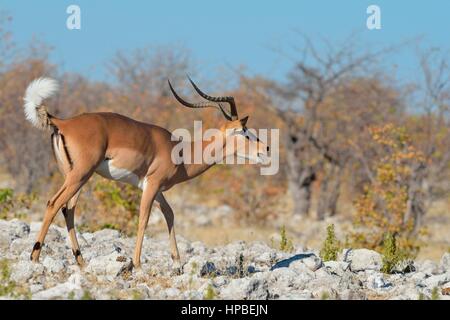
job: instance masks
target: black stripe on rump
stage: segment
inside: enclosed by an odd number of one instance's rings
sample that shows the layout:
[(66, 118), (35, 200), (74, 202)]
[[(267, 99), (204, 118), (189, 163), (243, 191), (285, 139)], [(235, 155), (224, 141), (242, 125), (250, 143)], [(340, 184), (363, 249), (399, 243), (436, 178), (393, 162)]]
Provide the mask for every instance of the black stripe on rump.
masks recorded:
[(67, 148), (64, 136), (61, 134), (59, 135), (63, 144), (63, 148), (69, 163), (70, 169), (71, 171), (73, 168), (73, 162), (68, 151), (68, 148)]

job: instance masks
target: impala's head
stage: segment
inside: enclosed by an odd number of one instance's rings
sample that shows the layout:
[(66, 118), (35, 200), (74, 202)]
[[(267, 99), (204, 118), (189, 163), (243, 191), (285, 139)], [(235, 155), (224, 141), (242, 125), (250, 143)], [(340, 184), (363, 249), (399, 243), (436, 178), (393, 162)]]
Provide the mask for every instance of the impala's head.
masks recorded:
[[(215, 108), (219, 110), (223, 116), (225, 123), (223, 124), (221, 129), (227, 144), (231, 143), (236, 147), (232, 148), (227, 148), (227, 150), (231, 150), (231, 154), (225, 154), (225, 156), (235, 156), (251, 160), (260, 163), (265, 163), (268, 158), (269, 147), (264, 143), (252, 132), (247, 127), (248, 116), (241, 118), (239, 118), (234, 98), (230, 96), (216, 97), (209, 96), (200, 90), (192, 80), (188, 77), (191, 83), (198, 94), (209, 102), (190, 103), (181, 98), (176, 92), (169, 81), (169, 85), (172, 92), (176, 99), (183, 105), (190, 108)], [(230, 113), (223, 107), (222, 103), (227, 103), (230, 107)]]
[[(248, 115), (243, 118), (229, 121), (224, 125), (222, 129), (224, 132), (227, 139), (227, 144), (232, 143), (235, 147), (232, 152), (235, 156), (253, 161), (257, 163), (265, 163), (268, 159), (269, 147), (257, 137), (253, 130), (247, 128)], [(227, 156), (231, 156), (233, 154), (227, 154)]]

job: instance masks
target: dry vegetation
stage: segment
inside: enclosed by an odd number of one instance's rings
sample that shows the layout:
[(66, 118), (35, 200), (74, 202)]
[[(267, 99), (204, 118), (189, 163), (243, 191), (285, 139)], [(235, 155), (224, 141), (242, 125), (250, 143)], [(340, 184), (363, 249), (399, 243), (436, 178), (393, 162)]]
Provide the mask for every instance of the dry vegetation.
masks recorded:
[[(449, 188), (450, 132), (448, 106), (450, 90), (447, 57), (437, 51), (423, 51), (418, 60), (421, 82), (403, 84), (392, 76), (379, 62), (391, 49), (374, 52), (361, 52), (354, 41), (326, 46), (330, 50), (321, 55), (309, 39), (300, 39), (304, 52), (298, 52), (298, 60), (284, 84), (257, 77), (238, 76), (238, 86), (220, 94), (234, 95), (240, 106), (241, 114), (251, 114), (249, 125), (255, 128), (281, 128), (280, 173), (271, 177), (260, 176), (258, 169), (251, 166), (217, 166), (201, 177), (167, 193), (181, 216), (185, 205), (199, 203), (212, 208), (224, 203), (234, 209), (230, 228), (212, 224), (206, 228), (182, 225), (179, 230), (184, 236), (214, 244), (235, 239), (259, 239), (269, 242), (280, 226), (285, 224), (287, 232), (298, 242), (317, 245), (326, 236), (324, 231), (329, 220), (336, 224), (336, 233), (354, 245), (368, 246), (381, 251), (386, 234), (395, 234), (400, 247), (415, 255), (421, 246), (427, 257), (436, 257), (430, 248), (437, 248), (436, 258), (449, 248)], [(0, 169), (2, 180), (0, 194), (0, 218), (11, 218), (22, 209), (45, 204), (47, 196), (55, 191), (62, 179), (51, 156), (49, 138), (32, 128), (23, 118), (22, 97), (27, 84), (34, 78), (45, 75), (57, 78), (63, 84), (60, 94), (46, 103), (56, 116), (67, 117), (84, 112), (113, 111), (172, 129), (183, 127), (192, 128), (194, 119), (203, 119), (205, 127), (215, 125), (221, 116), (213, 112), (195, 112), (179, 107), (168, 91), (166, 80), (169, 76), (177, 87), (183, 87), (185, 73), (197, 74), (188, 50), (178, 47), (151, 47), (128, 53), (121, 52), (108, 63), (112, 83), (94, 82), (81, 74), (62, 74), (47, 59), (48, 47), (17, 48), (8, 29), (11, 17), (2, 15), (0, 19)], [(135, 231), (140, 192), (130, 187), (111, 183), (97, 176), (84, 188), (77, 216), (78, 226), (87, 229), (112, 227), (133, 235)], [(164, 230), (164, 225), (160, 224), (154, 230)], [(428, 234), (420, 233), (427, 227)]]

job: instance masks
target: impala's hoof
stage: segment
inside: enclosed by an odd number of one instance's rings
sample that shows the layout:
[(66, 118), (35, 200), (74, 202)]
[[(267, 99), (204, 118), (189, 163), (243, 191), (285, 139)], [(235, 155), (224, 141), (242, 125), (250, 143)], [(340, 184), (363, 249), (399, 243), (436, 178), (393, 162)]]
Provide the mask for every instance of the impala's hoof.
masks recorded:
[(35, 263), (39, 263), (39, 258), (35, 258), (34, 259), (33, 254), (31, 254), (30, 259), (31, 262)]
[(33, 247), (32, 251), (30, 255), (30, 260), (33, 262), (38, 262), (39, 260), (40, 251), (42, 247), (41, 243), (40, 242), (36, 242)]
[(121, 268), (117, 274), (117, 276), (130, 274), (136, 266), (133, 263), (133, 261), (130, 261), (130, 262), (126, 264)]
[(79, 259), (76, 260), (77, 264), (80, 268), (80, 269), (84, 269), (86, 266), (86, 264), (83, 258)]
[(182, 275), (182, 269), (180, 268), (172, 268), (170, 275), (173, 276), (177, 276)]
[(180, 262), (179, 261), (175, 261), (173, 264), (171, 274), (173, 276), (177, 276), (182, 274), (183, 273), (182, 270), (183, 269)]
[(85, 266), (85, 262), (83, 258), (79, 249), (75, 250), (72, 250), (72, 252), (78, 265), (80, 268), (84, 268)]

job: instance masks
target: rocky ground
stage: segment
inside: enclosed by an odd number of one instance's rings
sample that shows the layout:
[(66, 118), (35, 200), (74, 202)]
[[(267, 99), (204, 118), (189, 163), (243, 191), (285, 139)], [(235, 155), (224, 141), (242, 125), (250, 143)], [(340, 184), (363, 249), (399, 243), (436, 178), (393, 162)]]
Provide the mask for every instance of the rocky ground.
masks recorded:
[(82, 253), (87, 265), (82, 271), (75, 263), (65, 229), (55, 226), (51, 227), (42, 252), (40, 263), (35, 264), (29, 261), (29, 255), (41, 223), (28, 224), (19, 220), (0, 220), (0, 297), (7, 299), (229, 299), (450, 299), (450, 253), (445, 253), (439, 264), (429, 260), (406, 263), (399, 267), (398, 273), (388, 275), (381, 273), (382, 257), (376, 252), (364, 249), (344, 250), (335, 261), (322, 262), (316, 251), (300, 250), (290, 253), (279, 251), (261, 242), (234, 242), (227, 245), (210, 248), (199, 242), (191, 242), (179, 236), (178, 242), (183, 264), (181, 274), (174, 274), (167, 239), (145, 238), (142, 257), (142, 269), (130, 273), (122, 271), (129, 262), (134, 248), (134, 239), (121, 236), (118, 231), (106, 229), (91, 233), (83, 233), (79, 235)]

